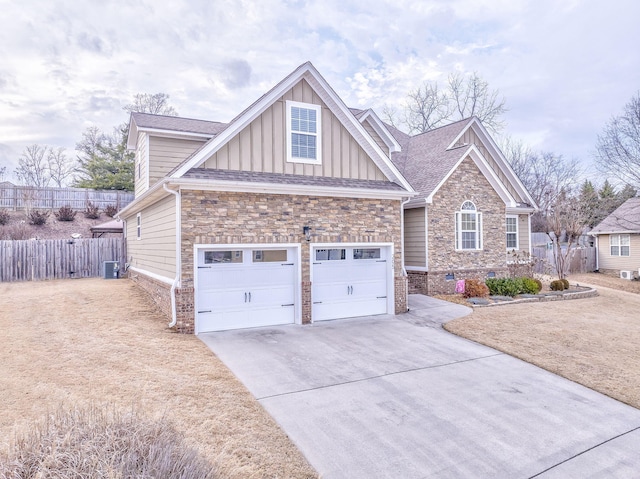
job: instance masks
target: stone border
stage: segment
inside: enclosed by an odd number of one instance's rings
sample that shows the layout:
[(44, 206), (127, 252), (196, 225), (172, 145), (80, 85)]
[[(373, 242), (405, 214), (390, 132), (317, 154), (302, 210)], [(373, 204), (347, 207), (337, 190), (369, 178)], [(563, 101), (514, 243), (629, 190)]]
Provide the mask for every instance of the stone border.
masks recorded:
[(597, 289), (590, 287), (583, 291), (552, 292), (540, 294), (535, 297), (519, 298), (508, 301), (500, 301), (483, 305), (478, 305), (471, 303), (467, 306), (474, 308), (480, 308), (516, 304), (538, 302), (545, 302), (563, 300), (583, 299), (587, 298), (596, 297), (599, 295)]

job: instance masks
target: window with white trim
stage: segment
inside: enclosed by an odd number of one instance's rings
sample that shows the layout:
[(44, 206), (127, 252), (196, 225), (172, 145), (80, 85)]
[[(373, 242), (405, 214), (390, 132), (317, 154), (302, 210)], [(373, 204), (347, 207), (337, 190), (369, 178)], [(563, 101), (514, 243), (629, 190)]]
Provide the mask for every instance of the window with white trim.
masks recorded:
[(465, 201), (462, 205), (460, 211), (455, 213), (456, 232), (455, 237), (455, 246), (456, 250), (482, 250), (482, 213), (478, 212), (474, 203), (470, 201)]
[(616, 234), (609, 236), (610, 242), (610, 256), (630, 256), (630, 234)]
[(286, 101), (287, 141), (287, 161), (311, 164), (321, 164), (321, 106), (317, 105), (290, 101)]
[(518, 216), (506, 216), (506, 244), (508, 250), (515, 250), (519, 249), (518, 234)]
[(137, 227), (136, 225), (137, 230), (136, 235), (136, 239), (139, 240), (141, 239), (141, 213), (138, 213), (136, 218), (137, 220)]

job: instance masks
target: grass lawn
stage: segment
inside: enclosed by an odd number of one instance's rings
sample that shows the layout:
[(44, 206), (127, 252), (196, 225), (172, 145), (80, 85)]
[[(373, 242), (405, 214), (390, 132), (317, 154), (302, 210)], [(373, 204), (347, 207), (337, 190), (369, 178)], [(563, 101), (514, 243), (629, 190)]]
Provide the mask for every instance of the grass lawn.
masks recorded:
[(181, 335), (166, 330), (166, 321), (156, 310), (146, 295), (127, 280), (78, 279), (27, 283), (0, 283), (0, 398), (0, 447), (7, 447), (15, 431), (63, 406), (95, 405), (126, 410), (133, 408), (151, 418), (163, 417), (171, 421), (179, 432), (209, 460), (217, 466), (221, 478), (311, 478), (317, 475), (291, 441), (244, 387), (207, 347), (193, 335)]
[[(640, 409), (640, 356), (638, 352), (640, 345), (640, 293), (640, 283), (611, 278), (601, 275), (591, 274), (576, 276), (569, 278), (572, 283), (589, 284), (598, 287), (599, 296), (594, 298), (536, 303), (510, 304), (496, 307), (476, 308), (471, 315), (447, 323), (444, 328), (453, 333), (500, 350), (612, 397)], [(612, 286), (626, 291), (615, 290), (601, 285)]]

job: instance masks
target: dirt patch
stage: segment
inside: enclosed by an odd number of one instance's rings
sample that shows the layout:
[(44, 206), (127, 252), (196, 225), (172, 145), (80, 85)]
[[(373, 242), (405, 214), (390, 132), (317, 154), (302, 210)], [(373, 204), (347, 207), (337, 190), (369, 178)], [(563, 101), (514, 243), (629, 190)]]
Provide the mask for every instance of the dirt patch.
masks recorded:
[[(638, 408), (640, 408), (640, 357), (637, 353), (640, 342), (640, 296), (599, 286), (599, 297), (567, 301), (513, 304), (498, 308), (477, 308), (471, 315), (447, 323), (444, 328), (453, 333), (494, 348), (529, 362)], [(597, 285), (596, 281), (587, 281), (586, 277), (571, 277), (571, 282), (577, 281)]]
[(133, 408), (154, 417), (159, 415), (171, 420), (188, 441), (219, 468), (222, 477), (234, 478), (313, 477), (317, 475), (285, 434), (244, 387), (207, 347), (193, 335), (181, 335), (166, 330), (166, 320), (157, 312), (147, 296), (127, 280), (80, 279), (22, 283), (0, 283), (2, 306), (0, 315), (0, 384), (3, 406), (0, 410), (0, 447), (5, 447), (14, 430), (57, 409), (61, 405), (115, 405), (122, 408)]
[(73, 221), (69, 222), (65, 221), (58, 221), (55, 216), (53, 211), (48, 210), (50, 214), (45, 225), (30, 225), (24, 211), (9, 211), (10, 219), (6, 225), (0, 225), (0, 240), (19, 239), (70, 239), (72, 234), (81, 234), (83, 238), (91, 238), (92, 234), (90, 228), (94, 226), (114, 219), (101, 212), (99, 219), (93, 219), (85, 218), (82, 211), (78, 211)]

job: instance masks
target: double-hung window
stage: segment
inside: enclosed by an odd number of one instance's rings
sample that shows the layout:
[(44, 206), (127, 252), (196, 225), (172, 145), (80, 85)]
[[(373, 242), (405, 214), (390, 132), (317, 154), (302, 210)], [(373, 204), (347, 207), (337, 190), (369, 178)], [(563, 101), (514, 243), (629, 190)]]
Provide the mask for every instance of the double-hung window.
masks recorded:
[(508, 250), (515, 250), (519, 249), (518, 236), (518, 216), (506, 216), (506, 244)]
[(462, 205), (461, 210), (455, 213), (456, 232), (455, 237), (455, 246), (456, 250), (482, 250), (482, 213), (478, 212), (473, 202), (469, 201), (465, 201)]
[(630, 256), (630, 234), (615, 234), (609, 236), (610, 240), (610, 256)]
[(309, 104), (291, 101), (286, 102), (287, 113), (286, 117), (287, 125), (287, 161), (312, 164), (321, 164), (321, 109), (320, 105)]

